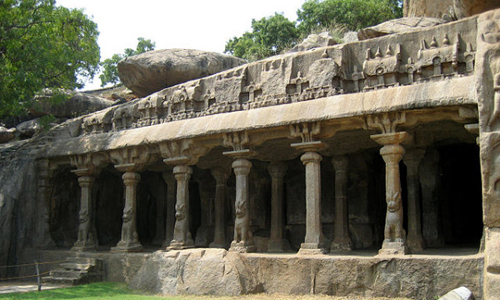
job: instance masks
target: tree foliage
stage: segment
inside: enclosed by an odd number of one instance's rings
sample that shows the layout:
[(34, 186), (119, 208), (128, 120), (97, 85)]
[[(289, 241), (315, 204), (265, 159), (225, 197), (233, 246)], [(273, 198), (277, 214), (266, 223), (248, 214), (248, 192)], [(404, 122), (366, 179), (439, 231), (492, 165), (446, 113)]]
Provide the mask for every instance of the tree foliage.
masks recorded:
[(138, 42), (135, 50), (130, 48), (124, 49), (124, 54), (115, 54), (110, 58), (105, 59), (101, 64), (102, 69), (102, 73), (99, 77), (101, 81), (101, 88), (109, 84), (114, 85), (120, 84), (120, 79), (118, 75), (118, 67), (117, 69), (118, 62), (127, 57), (153, 50), (155, 49), (155, 42), (151, 41), (150, 39), (146, 39), (142, 37), (137, 38)]
[(0, 0), (0, 115), (18, 115), (23, 113), (32, 105), (32, 100), (36, 93), (46, 88), (64, 88), (71, 89), (82, 87), (84, 79), (93, 77), (99, 68), (100, 52), (97, 42), (98, 32), (97, 25), (86, 16), (81, 10), (64, 8), (56, 6), (55, 0)]
[(304, 3), (301, 9), (297, 12), (299, 24), (299, 28), (301, 32), (306, 33), (314, 31), (317, 27), (328, 27), (334, 24), (341, 24), (346, 26), (351, 30), (358, 30), (384, 22), (391, 19), (402, 17), (402, 5), (401, 0), (310, 0)]
[(295, 43), (299, 35), (295, 22), (290, 21), (282, 15), (277, 13), (273, 16), (258, 20), (252, 19), (252, 32), (246, 32), (240, 37), (235, 37), (227, 42), (225, 48), (225, 52), (247, 59), (251, 61), (278, 54)]
[(330, 28), (342, 28), (346, 30), (357, 30), (380, 23), (387, 20), (402, 17), (402, 0), (307, 0), (297, 12), (298, 25), (279, 14), (256, 21), (252, 19), (252, 32), (246, 32), (240, 37), (235, 37), (226, 43), (225, 52), (252, 61), (281, 53), (285, 49), (294, 46), (299, 38), (303, 38), (312, 33), (316, 33), (322, 30)]

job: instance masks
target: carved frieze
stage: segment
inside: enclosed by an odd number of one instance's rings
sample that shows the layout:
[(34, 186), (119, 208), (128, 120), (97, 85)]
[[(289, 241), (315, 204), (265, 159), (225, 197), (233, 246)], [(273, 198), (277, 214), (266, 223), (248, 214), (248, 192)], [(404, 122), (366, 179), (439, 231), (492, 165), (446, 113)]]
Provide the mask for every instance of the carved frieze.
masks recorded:
[(122, 148), (113, 150), (110, 151), (110, 158), (111, 162), (115, 165), (115, 168), (122, 172), (137, 172), (145, 168), (148, 164), (157, 159), (156, 154), (152, 153), (152, 152), (148, 146), (142, 145), (143, 146), (138, 146)]
[(397, 82), (397, 74), (399, 71), (401, 63), (401, 44), (397, 44), (393, 46), (389, 45), (384, 54), (379, 46), (374, 54), (369, 47), (366, 51), (366, 55), (362, 70), (364, 71), (366, 80), (364, 90), (383, 88), (400, 84)]
[(97, 153), (89, 153), (80, 155), (76, 155), (70, 156), (70, 162), (72, 166), (78, 168), (72, 172), (76, 173), (79, 176), (93, 176), (97, 174), (104, 167), (111, 161), (108, 154), (104, 152), (99, 152)]

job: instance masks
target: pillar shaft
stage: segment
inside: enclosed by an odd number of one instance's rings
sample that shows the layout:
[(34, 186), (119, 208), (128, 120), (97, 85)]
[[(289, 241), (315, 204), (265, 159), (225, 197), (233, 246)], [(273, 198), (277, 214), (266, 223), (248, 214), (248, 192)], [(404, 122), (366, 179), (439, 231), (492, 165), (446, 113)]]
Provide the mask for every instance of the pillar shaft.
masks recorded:
[(225, 203), (226, 185), (227, 179), (229, 175), (226, 171), (220, 168), (215, 168), (211, 170), (211, 173), (214, 178), (216, 182), (215, 199), (215, 205), (214, 210), (215, 218), (214, 239), (210, 246), (212, 248), (224, 248), (226, 244), (225, 231), (225, 226), (224, 222), (225, 218), (225, 212), (224, 207)]
[(182, 249), (194, 247), (194, 243), (189, 228), (190, 213), (189, 206), (189, 182), (192, 172), (191, 167), (183, 165), (174, 167), (173, 171), (177, 184), (176, 202), (175, 209), (176, 213), (175, 215), (176, 219), (174, 229), (174, 235), (172, 240), (168, 249)]
[(94, 235), (92, 231), (93, 224), (92, 213), (92, 199), (91, 194), (93, 183), (95, 182), (95, 178), (91, 176), (80, 176), (78, 180), (81, 190), (79, 220), (78, 235), (77, 240), (72, 248), (73, 251), (84, 251), (95, 250), (96, 246), (96, 243)]
[(420, 186), (419, 165), (423, 157), (425, 150), (417, 149), (412, 149), (405, 154), (403, 161), (407, 167), (407, 178), (408, 200), (408, 229), (407, 244), (412, 252), (417, 252), (422, 251), (425, 247), (425, 243), (423, 239), (422, 232), (421, 207), (420, 202), (421, 193), (420, 192)]
[(121, 239), (115, 248), (111, 249), (114, 251), (127, 252), (139, 252), (143, 250), (143, 248), (139, 241), (136, 226), (136, 219), (137, 185), (141, 177), (139, 173), (128, 171), (123, 174), (122, 178), (125, 185), (125, 205), (123, 213), (123, 222), (121, 234)]
[(339, 156), (335, 156), (332, 161), (335, 171), (335, 215), (334, 238), (330, 248), (331, 251), (347, 251), (352, 250), (352, 242), (349, 233), (347, 199), (347, 170), (349, 162), (347, 156), (343, 155)]
[(315, 152), (306, 152), (301, 156), (301, 160), (305, 166), (306, 186), (306, 230), (305, 241), (301, 245), (299, 253), (312, 254), (316, 252), (321, 253), (325, 252), (323, 243), (324, 237), (322, 232), (321, 219), (321, 180), (320, 163), (322, 159), (321, 155)]
[(284, 227), (284, 209), (283, 205), (284, 199), (284, 178), (287, 168), (286, 164), (281, 162), (274, 162), (269, 165), (268, 170), (271, 176), (272, 181), (271, 200), (271, 230), (270, 239), (268, 245), (268, 252), (283, 252), (289, 248), (287, 241), (283, 239)]
[(248, 207), (249, 195), (249, 182), (248, 175), (252, 166), (251, 162), (248, 159), (240, 158), (234, 161), (232, 165), (236, 178), (236, 191), (235, 210), (236, 214), (234, 228), (234, 237), (230, 250), (237, 252), (252, 252), (256, 250), (253, 241), (250, 226), (250, 220)]
[(171, 242), (173, 238), (174, 233), (175, 219), (175, 213), (176, 191), (176, 181), (174, 176), (172, 172), (165, 172), (162, 174), (164, 180), (167, 185), (166, 213), (165, 228), (165, 240), (161, 248), (166, 248)]
[(403, 208), (401, 194), (401, 187), (399, 163), (405, 152), (404, 148), (399, 144), (410, 136), (405, 132), (396, 132), (374, 135), (370, 137), (383, 146), (380, 153), (386, 165), (386, 172), (385, 181), (387, 209), (384, 233), (384, 241), (379, 254), (383, 255), (406, 254), (407, 250), (406, 241), (406, 233), (403, 227)]

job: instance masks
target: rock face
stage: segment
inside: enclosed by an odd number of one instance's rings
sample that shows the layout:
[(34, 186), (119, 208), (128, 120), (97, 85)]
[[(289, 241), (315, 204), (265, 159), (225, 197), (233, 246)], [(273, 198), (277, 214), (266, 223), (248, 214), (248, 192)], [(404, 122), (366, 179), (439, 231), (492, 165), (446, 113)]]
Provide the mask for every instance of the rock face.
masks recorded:
[(14, 128), (8, 129), (2, 126), (0, 126), (0, 143), (5, 143), (10, 141), (15, 138), (16, 129)]
[(76, 92), (66, 101), (57, 105), (50, 104), (47, 100), (53, 95), (50, 93), (43, 95), (38, 98), (39, 105), (37, 105), (32, 109), (31, 113), (36, 116), (41, 116), (50, 114), (57, 118), (72, 118), (80, 116), (104, 109), (113, 105), (114, 102), (101, 97)]
[(387, 21), (378, 25), (370, 27), (363, 29), (358, 32), (358, 40), (364, 40), (374, 38), (390, 34), (404, 33), (405, 32), (415, 31), (423, 28), (430, 27), (442, 24), (446, 22), (445, 20), (436, 18), (416, 17), (408, 17), (406, 18), (396, 19)]
[(137, 274), (130, 283), (131, 288), (144, 289), (154, 293), (176, 295), (183, 294), (206, 295), (238, 295), (262, 292), (262, 288), (257, 282), (255, 276), (250, 269), (246, 258), (237, 253), (230, 253), (223, 249), (195, 249), (190, 250), (163, 252), (156, 252), (145, 262)]
[(432, 0), (405, 0), (404, 5), (404, 17), (427, 17), (442, 18), (445, 14), (452, 15), (457, 18), (462, 18), (480, 13), (500, 7), (500, 2), (496, 0), (442, 0), (438, 1)]
[(455, 285), (464, 285), (480, 295), (480, 277), (475, 275), (482, 269), (482, 259), (473, 257), (438, 260), (423, 258), (415, 259), (372, 257), (374, 258), (330, 257), (277, 255), (269, 256), (258, 254), (243, 254), (226, 251), (222, 249), (194, 249), (188, 250), (164, 252), (160, 251), (153, 253), (131, 280), (130, 287), (156, 293), (174, 295), (180, 294), (237, 295), (262, 292), (292, 294), (324, 294), (336, 296), (393, 297), (410, 297), (418, 299), (442, 293), (446, 286)]
[(292, 48), (289, 52), (290, 53), (310, 50), (315, 48), (331, 46), (337, 44), (333, 37), (330, 36), (328, 32), (323, 32), (319, 34), (312, 34), (310, 35), (299, 44)]
[(133, 91), (138, 96), (146, 96), (163, 89), (180, 83), (214, 74), (246, 63), (245, 60), (231, 56), (212, 52), (207, 52), (189, 49), (162, 49), (148, 52), (126, 58), (118, 64), (119, 76), (123, 84)]

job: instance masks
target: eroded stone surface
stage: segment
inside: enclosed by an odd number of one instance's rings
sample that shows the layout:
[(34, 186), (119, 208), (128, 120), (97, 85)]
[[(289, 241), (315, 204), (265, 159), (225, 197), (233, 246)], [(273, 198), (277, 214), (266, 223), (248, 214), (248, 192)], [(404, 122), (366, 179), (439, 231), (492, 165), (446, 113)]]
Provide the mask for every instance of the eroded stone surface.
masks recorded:
[(217, 53), (188, 49), (165, 49), (152, 51), (129, 57), (121, 61), (118, 65), (119, 76), (123, 84), (133, 91), (138, 96), (143, 97), (171, 86), (191, 80), (203, 77), (236, 67), (247, 62), (245, 60), (227, 55)]
[(405, 18), (397, 19), (387, 21), (377, 25), (363, 29), (358, 32), (358, 40), (364, 40), (374, 38), (386, 35), (403, 33), (417, 30), (428, 27), (444, 24), (446, 21), (442, 19), (436, 18), (414, 17), (409, 17)]

